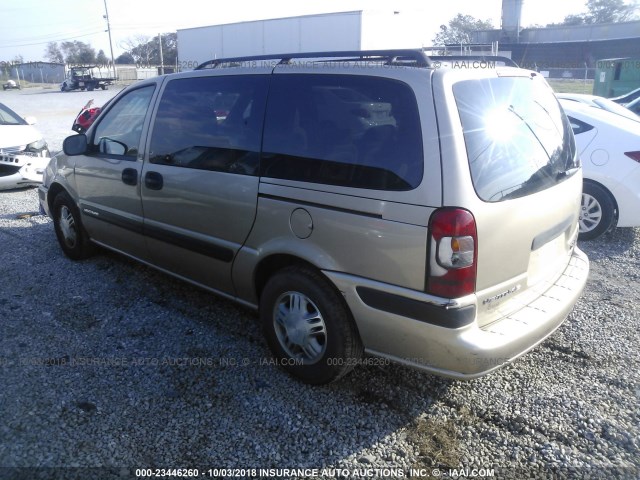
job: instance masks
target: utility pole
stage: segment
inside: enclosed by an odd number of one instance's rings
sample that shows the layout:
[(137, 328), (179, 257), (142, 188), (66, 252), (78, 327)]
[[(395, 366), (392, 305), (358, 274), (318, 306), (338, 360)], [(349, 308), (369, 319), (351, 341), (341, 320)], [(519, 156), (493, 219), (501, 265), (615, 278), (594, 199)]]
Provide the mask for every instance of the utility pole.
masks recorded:
[(159, 46), (160, 60), (160, 75), (164, 75), (164, 69), (163, 54), (162, 41), (162, 37), (160, 33), (158, 35)]
[(104, 0), (105, 11), (105, 15), (102, 17), (106, 19), (107, 25), (107, 29), (106, 31), (108, 32), (110, 48), (111, 58), (113, 68), (113, 72), (114, 78), (118, 79), (117, 78), (117, 75), (114, 58), (111, 33), (110, 26), (110, 25), (106, 0)]

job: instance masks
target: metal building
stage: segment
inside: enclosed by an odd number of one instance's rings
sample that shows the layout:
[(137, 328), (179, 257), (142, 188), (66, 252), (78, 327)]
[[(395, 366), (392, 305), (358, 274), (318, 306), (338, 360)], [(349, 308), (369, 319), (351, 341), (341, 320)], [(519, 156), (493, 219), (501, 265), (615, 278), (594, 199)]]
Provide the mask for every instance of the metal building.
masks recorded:
[(407, 44), (406, 35), (411, 18), (396, 11), (371, 11), (361, 10), (357, 11), (310, 15), (182, 29), (177, 31), (178, 53), (178, 69), (183, 70), (192, 69), (205, 61), (217, 58), (265, 54), (341, 50), (356, 50), (390, 48), (418, 48), (419, 44)]

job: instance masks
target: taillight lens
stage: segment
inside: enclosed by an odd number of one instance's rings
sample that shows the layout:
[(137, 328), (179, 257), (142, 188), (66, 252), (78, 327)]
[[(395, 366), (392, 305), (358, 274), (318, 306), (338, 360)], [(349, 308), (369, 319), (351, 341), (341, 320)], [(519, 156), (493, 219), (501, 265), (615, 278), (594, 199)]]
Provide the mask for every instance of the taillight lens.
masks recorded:
[(630, 152), (625, 152), (624, 154), (633, 160), (640, 163), (640, 151), (634, 151)]
[(470, 294), (475, 291), (476, 276), (477, 240), (477, 231), (474, 217), (469, 211), (456, 208), (443, 208), (434, 212), (430, 220), (429, 229), (429, 263), (427, 267), (427, 281), (426, 288), (428, 293), (447, 298), (455, 298)]

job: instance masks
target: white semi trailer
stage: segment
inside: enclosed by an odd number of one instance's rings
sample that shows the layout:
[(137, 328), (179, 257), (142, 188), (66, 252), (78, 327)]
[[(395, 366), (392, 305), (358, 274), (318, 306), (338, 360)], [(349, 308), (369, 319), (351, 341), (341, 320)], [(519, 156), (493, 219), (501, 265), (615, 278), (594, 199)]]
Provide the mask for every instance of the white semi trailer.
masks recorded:
[(231, 57), (280, 53), (291, 53), (321, 51), (385, 49), (392, 48), (419, 48), (421, 44), (416, 19), (410, 12), (363, 10), (243, 22), (177, 30), (178, 52), (178, 66), (180, 70), (189, 70), (208, 60)]

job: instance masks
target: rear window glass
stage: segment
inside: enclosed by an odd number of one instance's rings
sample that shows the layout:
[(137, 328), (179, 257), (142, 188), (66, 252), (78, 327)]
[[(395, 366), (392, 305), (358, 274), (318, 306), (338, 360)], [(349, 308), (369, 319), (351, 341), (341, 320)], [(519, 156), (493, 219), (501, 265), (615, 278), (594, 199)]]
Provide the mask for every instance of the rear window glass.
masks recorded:
[(423, 174), (423, 152), (420, 121), (415, 97), (409, 86), (396, 80), (363, 76), (286, 74), (273, 76), (268, 100), (261, 165), (261, 175), (267, 177), (368, 189), (401, 191), (413, 189), (420, 184)]
[(462, 81), (456, 84), (453, 89), (462, 124), (473, 183), (479, 197), (486, 202), (496, 202), (529, 195), (555, 185), (574, 173), (579, 165), (570, 124), (550, 88), (542, 79), (525, 77), (499, 77), (490, 79)]

